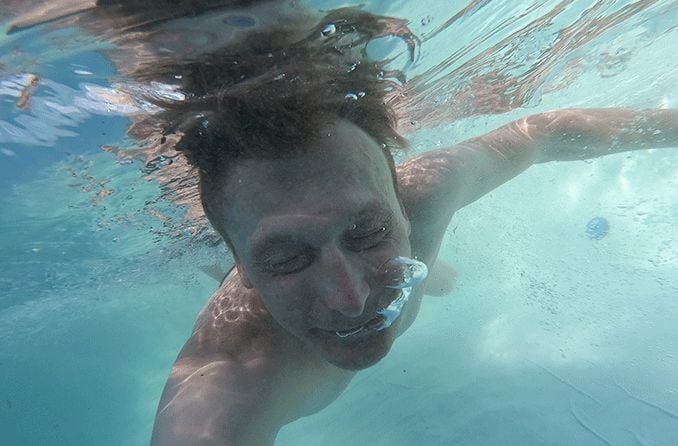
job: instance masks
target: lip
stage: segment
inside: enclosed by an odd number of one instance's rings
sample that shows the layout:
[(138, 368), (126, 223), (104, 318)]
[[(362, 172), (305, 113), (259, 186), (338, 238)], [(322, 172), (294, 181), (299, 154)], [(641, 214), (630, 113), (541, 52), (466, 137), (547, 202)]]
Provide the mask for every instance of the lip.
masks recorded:
[[(325, 337), (331, 337), (337, 339), (345, 340), (360, 339), (379, 332), (373, 329), (376, 326), (382, 321), (384, 317), (379, 312), (387, 308), (394, 300), (398, 298), (399, 293), (398, 290), (390, 290), (395, 295), (390, 295), (376, 308), (374, 310), (367, 313), (373, 315), (361, 322), (349, 325), (339, 328), (325, 328), (317, 327), (310, 330), (311, 334), (321, 334)], [(337, 336), (336, 332), (347, 332), (359, 330), (364, 327), (368, 328), (355, 334), (344, 337)]]
[(354, 330), (362, 327), (380, 317), (376, 311), (371, 313), (371, 314), (375, 315), (370, 318), (363, 321), (363, 322), (340, 328), (327, 328), (329, 329), (318, 328), (321, 330), (331, 332), (341, 332)]
[(347, 333), (358, 330), (363, 329), (371, 329), (375, 327), (383, 320), (383, 316), (376, 314), (374, 317), (361, 324), (358, 324), (352, 327), (346, 329), (338, 330), (325, 330), (333, 333)]
[(345, 330), (329, 330), (318, 328), (311, 330), (311, 333), (315, 336), (343, 344), (351, 344), (373, 338), (388, 331), (391, 327), (381, 330), (375, 329), (382, 324), (384, 317), (377, 313), (373, 318), (362, 324), (354, 326)]

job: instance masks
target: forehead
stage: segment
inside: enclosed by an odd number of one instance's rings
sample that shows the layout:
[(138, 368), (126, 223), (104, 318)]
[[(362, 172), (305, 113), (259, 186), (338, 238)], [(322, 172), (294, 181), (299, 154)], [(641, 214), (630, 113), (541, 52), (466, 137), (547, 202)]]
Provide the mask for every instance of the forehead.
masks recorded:
[(231, 168), (224, 190), (225, 209), (224, 222), (230, 235), (250, 233), (261, 223), (281, 216), (299, 214), (341, 218), (342, 216), (359, 212), (364, 208), (391, 207), (397, 204), (390, 168), (379, 144), (358, 127), (346, 121), (338, 121), (319, 129), (319, 135), (300, 156), (276, 160), (244, 160)]

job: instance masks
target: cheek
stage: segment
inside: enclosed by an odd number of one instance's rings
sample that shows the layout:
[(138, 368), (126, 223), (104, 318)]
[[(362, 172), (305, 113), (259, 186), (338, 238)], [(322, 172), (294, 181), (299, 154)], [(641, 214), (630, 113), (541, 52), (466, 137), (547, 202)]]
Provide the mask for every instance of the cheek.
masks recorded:
[(308, 297), (309, 290), (304, 281), (294, 276), (290, 276), (270, 281), (266, 287), (259, 288), (264, 304), (273, 317), (280, 322), (287, 321), (297, 321), (305, 319), (310, 309), (310, 304), (311, 300)]
[(409, 223), (404, 219), (402, 223), (398, 225), (390, 236), (386, 246), (392, 251), (391, 254), (387, 260), (395, 256), (400, 255), (410, 256), (411, 252), (410, 253), (409, 229)]

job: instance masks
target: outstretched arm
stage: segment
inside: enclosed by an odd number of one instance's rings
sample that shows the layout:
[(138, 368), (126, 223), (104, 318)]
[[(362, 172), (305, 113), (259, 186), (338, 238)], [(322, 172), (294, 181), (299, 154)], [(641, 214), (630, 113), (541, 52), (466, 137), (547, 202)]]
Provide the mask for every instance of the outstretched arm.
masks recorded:
[(423, 177), (427, 177), (420, 186), (429, 189), (422, 192), (438, 203), (453, 207), (453, 211), (471, 203), (523, 171), (534, 163), (553, 161), (582, 160), (630, 150), (666, 147), (678, 147), (678, 109), (643, 109), (639, 110), (618, 108), (614, 109), (564, 109), (534, 115), (515, 121), (479, 137), (473, 138), (447, 149), (428, 152), (409, 161), (400, 167), (403, 183), (421, 182)]
[(536, 162), (560, 161), (588, 159), (615, 153), (633, 150), (666, 147), (678, 147), (678, 109), (636, 109), (574, 109), (548, 112), (526, 118), (531, 127), (538, 152)]
[(264, 409), (266, 398), (257, 390), (261, 385), (259, 373), (233, 360), (186, 357), (178, 359), (173, 369), (164, 391), (156, 416), (151, 444), (155, 446), (193, 445), (197, 446), (224, 445), (272, 445), (279, 426), (271, 422)]

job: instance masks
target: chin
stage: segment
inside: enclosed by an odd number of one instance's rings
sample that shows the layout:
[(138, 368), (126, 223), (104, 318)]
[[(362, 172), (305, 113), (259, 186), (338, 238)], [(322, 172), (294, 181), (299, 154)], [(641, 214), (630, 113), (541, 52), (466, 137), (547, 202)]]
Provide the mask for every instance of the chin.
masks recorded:
[(361, 339), (354, 340), (334, 338), (324, 335), (322, 340), (316, 338), (315, 349), (326, 361), (339, 368), (352, 371), (359, 371), (370, 367), (376, 364), (388, 354), (391, 349), (395, 338), (392, 326), (371, 336)]
[(331, 364), (339, 368), (350, 371), (358, 371), (366, 369), (376, 364), (388, 354), (388, 350), (387, 350), (378, 355), (360, 355), (356, 356), (352, 355), (349, 358), (348, 356), (338, 357), (334, 356), (324, 358)]

